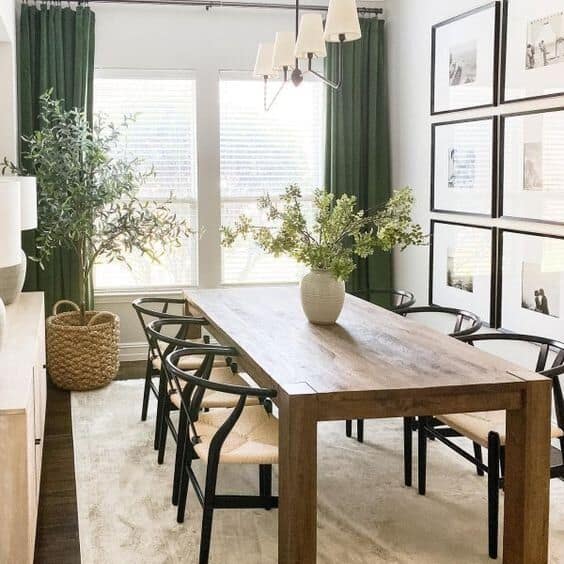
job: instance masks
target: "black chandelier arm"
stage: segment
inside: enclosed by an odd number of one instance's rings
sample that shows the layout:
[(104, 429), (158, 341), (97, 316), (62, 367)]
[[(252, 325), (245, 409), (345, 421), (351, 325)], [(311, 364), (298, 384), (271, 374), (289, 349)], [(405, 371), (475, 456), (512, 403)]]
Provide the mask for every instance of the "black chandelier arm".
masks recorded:
[(343, 78), (344, 59), (343, 52), (343, 44), (344, 40), (342, 38), (338, 45), (338, 69), (337, 80), (333, 81), (316, 71), (312, 68), (313, 54), (308, 54), (308, 73), (310, 73), (318, 78), (325, 84), (334, 90), (338, 91), (342, 88)]
[(282, 91), (288, 83), (288, 70), (286, 66), (284, 69), (284, 77), (283, 81), (281, 85), (274, 95), (270, 102), (268, 102), (268, 78), (266, 75), (264, 78), (264, 108), (265, 112), (269, 112), (272, 107), (276, 101)]

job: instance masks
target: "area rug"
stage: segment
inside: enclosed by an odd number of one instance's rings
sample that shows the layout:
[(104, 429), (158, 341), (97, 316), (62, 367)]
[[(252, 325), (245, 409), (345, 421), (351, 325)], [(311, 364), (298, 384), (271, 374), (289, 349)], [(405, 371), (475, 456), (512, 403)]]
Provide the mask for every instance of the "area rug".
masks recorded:
[[(374, 563), (419, 564), (488, 563), (487, 550), (487, 481), (475, 475), (472, 466), (438, 443), (431, 443), (429, 449), (428, 494), (420, 497), (415, 488), (403, 487), (402, 429), (399, 419), (366, 421), (365, 444), (345, 438), (344, 423), (324, 423), (319, 426), (318, 563), (370, 564)], [(197, 563), (201, 510), (193, 493), (188, 500), (188, 513), (184, 525), (175, 522), (175, 509), (170, 503), (174, 442), (169, 443), (165, 463), (159, 467), (153, 447), (154, 401), (147, 422), (139, 421), (143, 381), (118, 381), (103, 390), (72, 394), (72, 414), (81, 553), (83, 564), (131, 564)], [(277, 560), (277, 512), (258, 510), (218, 510), (215, 514), (210, 562), (214, 564), (275, 564)], [(564, 563), (564, 482), (551, 480), (551, 564)], [(258, 473), (255, 467), (236, 467), (221, 470), (218, 492), (253, 493), (257, 491)]]

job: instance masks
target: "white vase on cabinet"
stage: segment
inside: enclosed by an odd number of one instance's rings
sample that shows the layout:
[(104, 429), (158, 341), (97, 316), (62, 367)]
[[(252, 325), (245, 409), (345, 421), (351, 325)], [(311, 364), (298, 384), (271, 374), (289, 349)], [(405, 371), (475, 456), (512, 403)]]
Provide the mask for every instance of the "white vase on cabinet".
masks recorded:
[(302, 307), (307, 318), (312, 323), (322, 325), (328, 325), (335, 324), (343, 308), (345, 296), (345, 285), (344, 281), (337, 279), (334, 275), (327, 271), (319, 270), (312, 270), (301, 281), (300, 287)]

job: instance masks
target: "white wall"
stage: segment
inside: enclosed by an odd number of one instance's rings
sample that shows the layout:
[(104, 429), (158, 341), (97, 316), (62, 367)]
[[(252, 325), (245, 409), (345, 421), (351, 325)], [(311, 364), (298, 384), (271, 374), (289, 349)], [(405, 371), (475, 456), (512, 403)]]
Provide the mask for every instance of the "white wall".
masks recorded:
[[(415, 192), (417, 200), (415, 218), (428, 232), (430, 218), (462, 220), (466, 222), (504, 227), (517, 226), (522, 230), (564, 234), (564, 227), (544, 227), (540, 224), (503, 220), (481, 219), (430, 213), (430, 152), (431, 122), (436, 121), (448, 121), (456, 119), (522, 111), (537, 108), (564, 106), (564, 97), (548, 99), (542, 101), (507, 104), (494, 108), (448, 114), (430, 118), (431, 25), (483, 4), (485, 0), (428, 0), (424, 2), (411, 0), (387, 0), (386, 5), (387, 37), (391, 114), (392, 146), (392, 178), (394, 187), (409, 185)], [(395, 273), (396, 285), (414, 291), (420, 304), (427, 304), (428, 288), (428, 248), (410, 248), (395, 256)]]
[(6, 156), (11, 160), (16, 160), (18, 143), (17, 142), (17, 77), (16, 54), (16, 7), (15, 0), (0, 0), (0, 124), (0, 161)]
[[(198, 129), (198, 193), (201, 225), (205, 224), (206, 229), (199, 243), (199, 280), (202, 287), (217, 285), (220, 279), (220, 242), (219, 237), (220, 215), (219, 163), (219, 99), (218, 76), (220, 70), (252, 70), (259, 41), (273, 41), (275, 31), (292, 30), (294, 25), (292, 10), (237, 9), (227, 8), (207, 10), (197, 7), (149, 6), (134, 5), (130, 6), (91, 3), (96, 15), (96, 68), (160, 69), (181, 69), (195, 71), (197, 80)], [(122, 327), (122, 361), (144, 357), (143, 337), (130, 305), (134, 296), (130, 294), (112, 295), (99, 294), (96, 298), (96, 308), (114, 311), (120, 315)]]

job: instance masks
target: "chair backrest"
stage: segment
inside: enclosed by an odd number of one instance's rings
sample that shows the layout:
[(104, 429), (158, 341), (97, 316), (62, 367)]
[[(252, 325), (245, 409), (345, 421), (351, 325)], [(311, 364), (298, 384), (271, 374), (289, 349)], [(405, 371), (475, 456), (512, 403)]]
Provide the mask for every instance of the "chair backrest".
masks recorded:
[[(192, 349), (201, 345), (199, 343), (195, 343), (186, 338), (185, 336), (189, 328), (194, 325), (201, 325), (207, 323), (203, 318), (175, 317), (168, 317), (165, 319), (158, 319), (151, 322), (147, 325), (146, 330), (149, 341), (150, 350), (154, 352), (161, 360), (161, 366), (165, 372), (169, 380), (171, 380), (170, 375), (166, 372), (165, 360), (168, 355), (175, 350), (180, 349)], [(176, 334), (172, 335), (168, 335), (162, 331), (162, 327), (168, 327), (177, 328)], [(209, 345), (206, 341), (205, 346)], [(237, 368), (234, 365), (233, 369)]]
[(401, 289), (371, 289), (367, 290), (352, 291), (352, 294), (356, 296), (376, 304), (391, 311), (395, 311), (401, 308), (407, 308), (413, 306), (416, 301), (415, 295), (409, 291)]
[[(150, 351), (153, 350), (151, 346), (151, 339), (148, 333), (147, 329), (150, 322), (156, 319), (182, 319), (191, 320), (191, 325), (204, 325), (208, 323), (205, 319), (175, 314), (168, 311), (170, 305), (185, 305), (185, 300), (181, 298), (170, 298), (148, 297), (146, 298), (139, 298), (132, 302), (132, 306), (136, 313), (146, 338), (150, 346)], [(177, 336), (176, 337), (180, 339), (185, 339), (190, 325), (180, 326)]]
[(414, 314), (429, 314), (431, 315), (446, 314), (454, 317), (453, 328), (449, 333), (449, 335), (456, 338), (476, 333), (481, 328), (483, 324), (480, 318), (475, 314), (471, 312), (454, 308), (435, 306), (418, 306), (420, 307), (400, 308), (396, 312), (405, 317)]
[[(475, 345), (475, 343), (496, 341), (499, 342), (516, 342), (533, 344), (538, 346), (538, 353), (536, 356), (536, 364), (534, 371), (552, 379), (553, 385), (553, 393), (555, 410), (558, 426), (564, 430), (564, 398), (561, 384), (559, 376), (564, 374), (564, 343), (553, 339), (537, 336), (523, 334), (505, 333), (482, 333), (480, 334), (464, 336), (458, 339), (471, 345)], [(549, 356), (552, 351), (554, 355), (553, 361), (549, 363)], [(549, 368), (546, 364), (550, 364)]]

